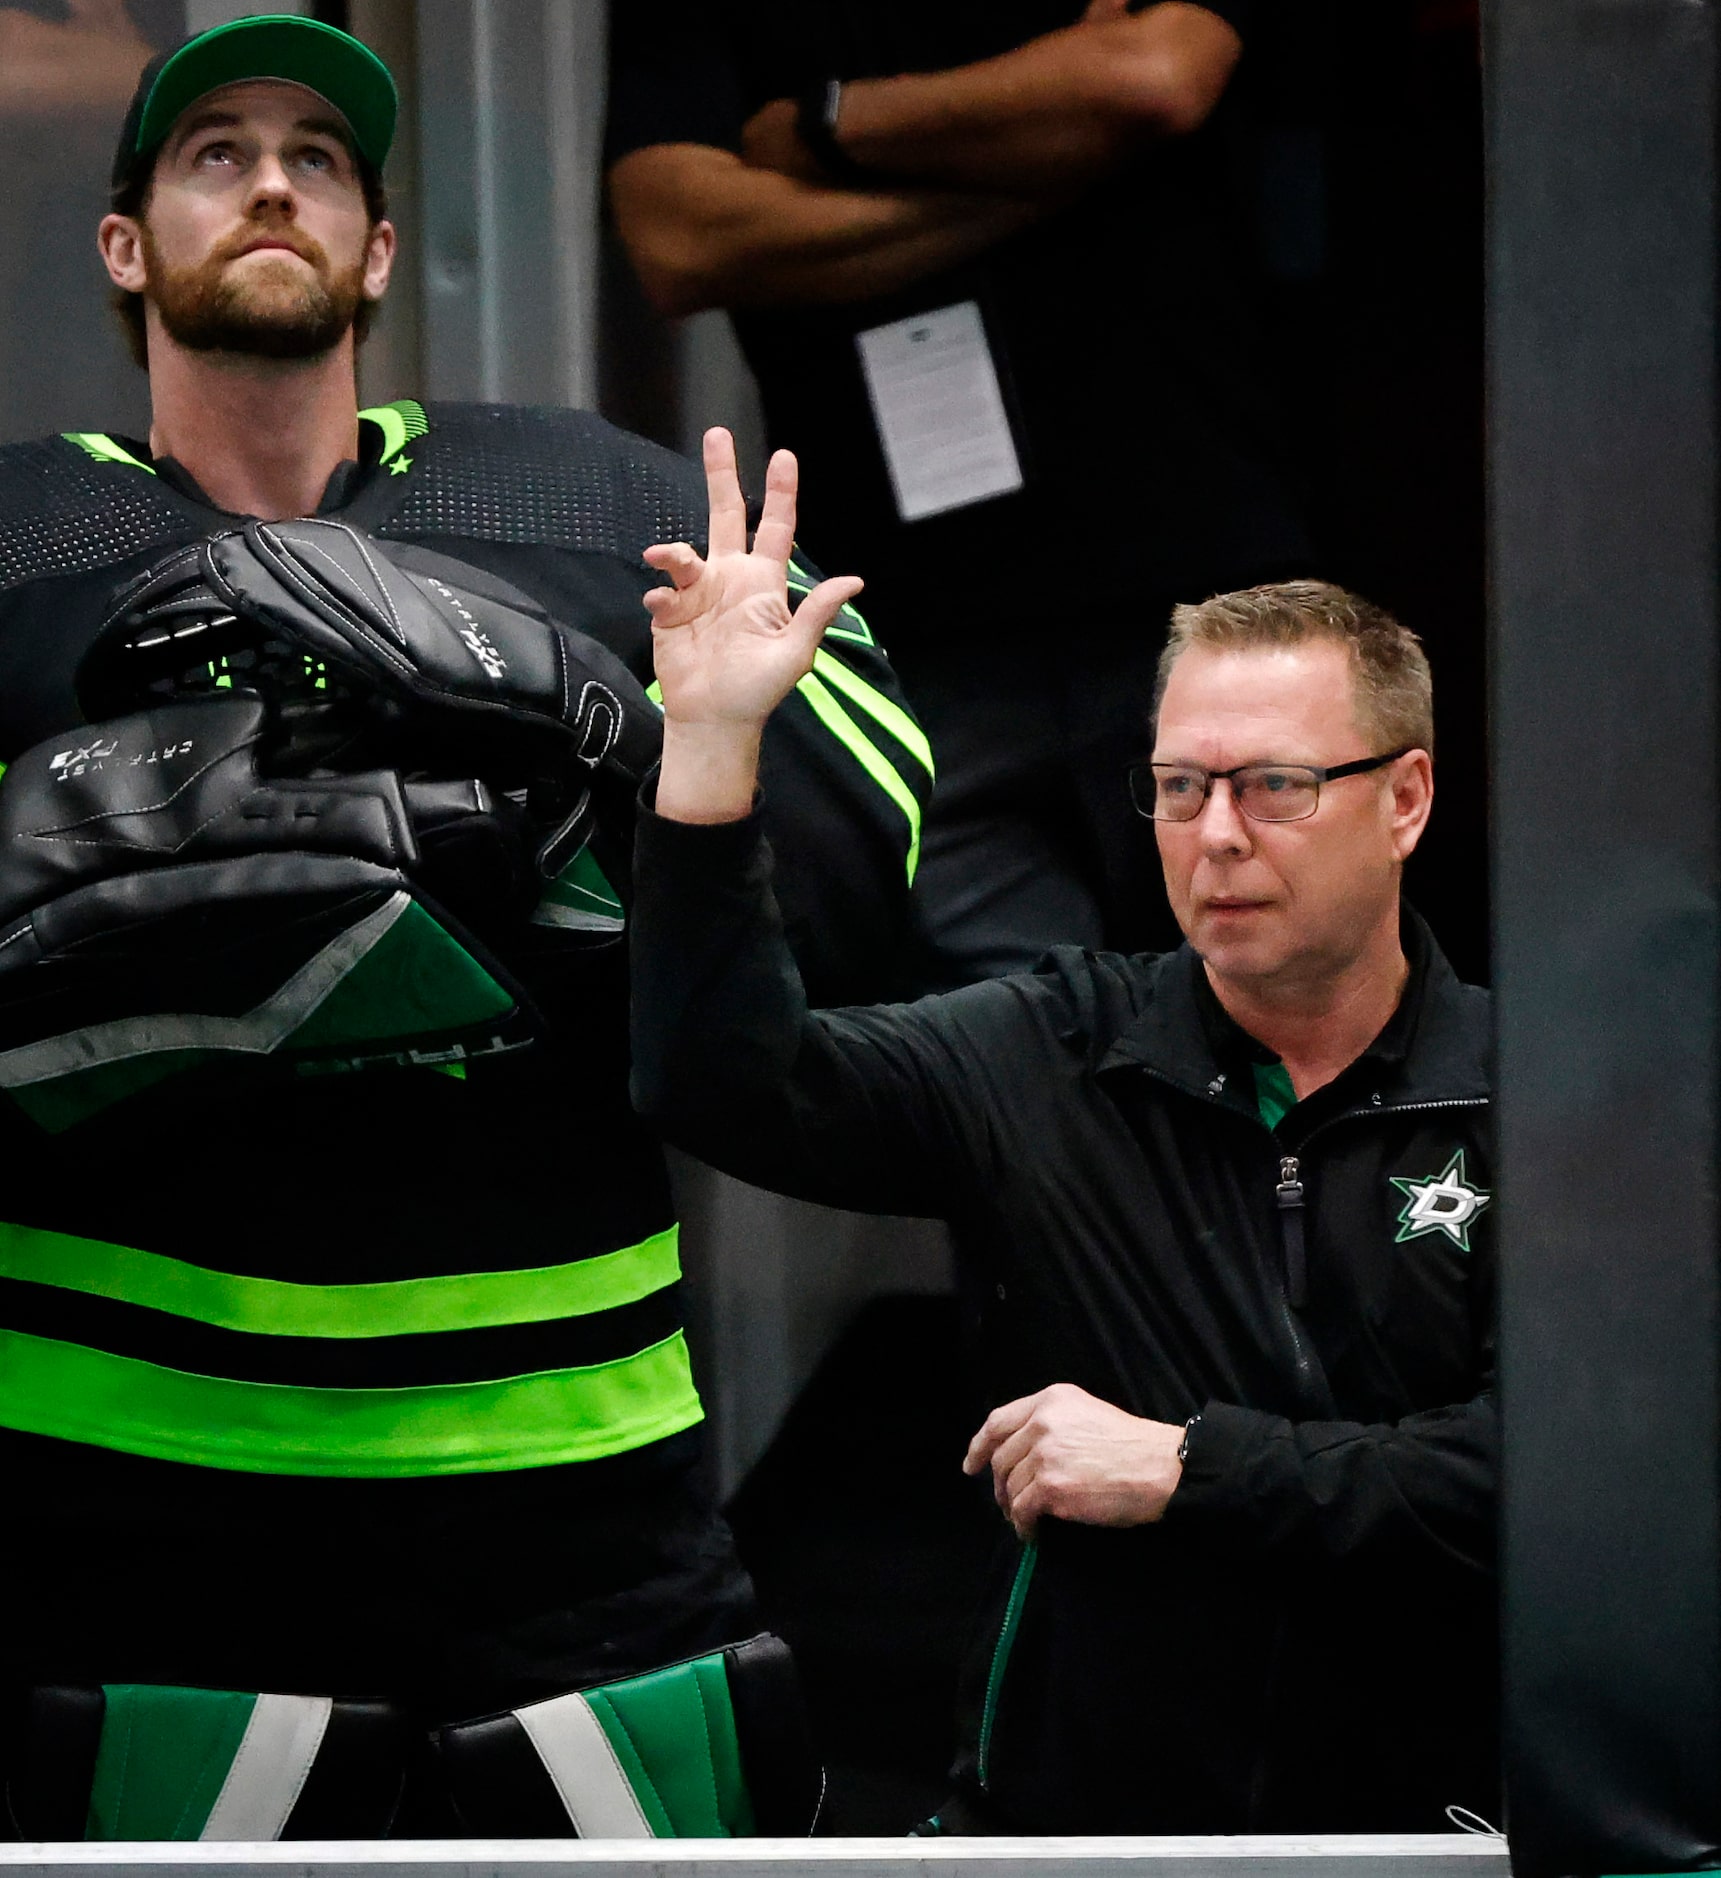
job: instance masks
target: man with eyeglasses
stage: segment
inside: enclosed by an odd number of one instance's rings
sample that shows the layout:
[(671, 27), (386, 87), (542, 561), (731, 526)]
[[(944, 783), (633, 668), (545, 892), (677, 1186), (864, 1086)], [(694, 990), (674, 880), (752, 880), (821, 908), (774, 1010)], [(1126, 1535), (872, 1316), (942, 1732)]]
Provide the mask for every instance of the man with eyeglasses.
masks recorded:
[[(909, 1005), (810, 1013), (781, 935), (755, 803), (759, 725), (809, 660), (825, 618), (859, 583), (832, 581), (790, 616), (782, 577), (794, 520), (794, 460), (780, 453), (751, 553), (727, 439), (706, 440), (713, 509), (709, 558), (675, 545), (648, 556), (675, 584), (650, 594), (666, 720), (661, 780), (639, 834), (635, 974), (635, 1099), (680, 1142), (743, 1178), (842, 1206), (946, 1218), (987, 1299), (981, 1330), (992, 1409), (963, 1463), (991, 1480), (1010, 1531), (965, 1688), (957, 1794), (931, 1829), (953, 1832), (1442, 1831), (1450, 1804), (1490, 1815), (1496, 1791), (1492, 1180), (1486, 994), (1460, 985), (1398, 887), (1432, 807), (1432, 688), (1419, 642), (1377, 607), (1318, 581), (1262, 587), (1178, 608), (1161, 668), (1152, 759), (1129, 779), (1137, 807), (1153, 820), (1184, 947), (1161, 957), (1053, 950), (1036, 969)], [(877, 1455), (835, 1457), (865, 1494)]]

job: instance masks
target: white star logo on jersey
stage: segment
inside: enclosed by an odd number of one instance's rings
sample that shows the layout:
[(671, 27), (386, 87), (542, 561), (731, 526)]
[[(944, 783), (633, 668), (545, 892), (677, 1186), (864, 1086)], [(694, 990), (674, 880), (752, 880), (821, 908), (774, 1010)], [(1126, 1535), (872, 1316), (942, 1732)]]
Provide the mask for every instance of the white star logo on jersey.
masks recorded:
[(1390, 1177), (1391, 1183), (1407, 1196), (1399, 1217), (1399, 1229), (1395, 1244), (1436, 1231), (1443, 1232), (1465, 1252), (1469, 1252), (1469, 1226), (1491, 1202), (1492, 1195), (1467, 1183), (1463, 1150), (1459, 1149), (1441, 1174), (1420, 1179)]

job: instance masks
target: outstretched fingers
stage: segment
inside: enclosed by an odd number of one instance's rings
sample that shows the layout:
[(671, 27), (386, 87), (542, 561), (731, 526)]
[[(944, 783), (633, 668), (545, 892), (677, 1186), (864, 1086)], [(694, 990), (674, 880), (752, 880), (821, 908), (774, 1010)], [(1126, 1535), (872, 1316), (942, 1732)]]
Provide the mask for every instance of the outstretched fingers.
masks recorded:
[(783, 670), (792, 670), (794, 683), (812, 670), (824, 633), (844, 603), (862, 588), (858, 577), (837, 577), (825, 581), (811, 591), (775, 633), (782, 641)]
[(767, 471), (765, 495), (759, 525), (754, 536), (754, 552), (786, 565), (794, 548), (798, 486), (798, 465), (795, 456), (787, 450), (778, 450), (772, 455)]
[(804, 597), (794, 611), (791, 622), (796, 634), (814, 648), (845, 604), (861, 592), (865, 584), (858, 576), (840, 576), (826, 579)]
[(712, 559), (724, 554), (745, 553), (747, 529), (746, 503), (741, 489), (732, 434), (722, 427), (714, 427), (705, 433), (703, 441), (703, 459), (707, 482), (709, 511), (709, 554)]

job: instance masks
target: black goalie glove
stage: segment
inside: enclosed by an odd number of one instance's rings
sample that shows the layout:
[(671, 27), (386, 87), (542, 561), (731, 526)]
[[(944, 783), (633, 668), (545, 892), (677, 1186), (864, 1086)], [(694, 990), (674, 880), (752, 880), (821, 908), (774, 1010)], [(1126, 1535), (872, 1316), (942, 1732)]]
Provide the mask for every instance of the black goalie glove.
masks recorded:
[(236, 1065), (303, 1073), (383, 1063), (444, 1063), (532, 1043), (543, 1021), (500, 957), (529, 920), (574, 932), (556, 944), (597, 944), (620, 927), (605, 882), (625, 882), (635, 791), (660, 747), (659, 718), (638, 683), (611, 653), (481, 572), (416, 548), (385, 548), (339, 523), (312, 520), (247, 526), (172, 554), (120, 595), (77, 672), (78, 699), (91, 723), (17, 757), (0, 781), (0, 1087), (49, 1127), (66, 1126), (166, 1077)]
[(387, 767), (430, 780), (478, 779), (522, 808), (538, 876), (552, 881), (595, 830), (623, 879), (635, 792), (660, 751), (661, 721), (638, 682), (608, 648), (552, 619), (520, 593), (461, 563), (414, 547), (379, 543), (338, 522), (315, 520), (251, 524), (173, 554), (124, 592), (77, 672), (79, 703), (94, 722), (165, 700), (239, 687), (257, 693), (271, 709), (261, 760), (272, 774)]
[(307, 779), (273, 779), (259, 773), (270, 713), (260, 697), (239, 693), (169, 703), (41, 744), (17, 757), (0, 780), (0, 1087), (48, 1128), (64, 1127), (169, 1077), (239, 1065), (308, 1074), (383, 1062), (443, 1064), (530, 1043), (540, 1023), (528, 997), (486, 945), (423, 889), (419, 827), (486, 812), (482, 792), (460, 801), (449, 784), (413, 785), (391, 769)]

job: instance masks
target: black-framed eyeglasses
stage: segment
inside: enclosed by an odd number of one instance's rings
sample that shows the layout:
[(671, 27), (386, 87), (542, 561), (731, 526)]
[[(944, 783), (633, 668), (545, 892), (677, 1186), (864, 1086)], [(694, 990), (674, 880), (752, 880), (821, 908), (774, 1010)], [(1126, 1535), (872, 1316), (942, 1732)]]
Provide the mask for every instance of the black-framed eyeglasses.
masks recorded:
[(1261, 822), (1285, 822), (1308, 818), (1317, 810), (1321, 784), (1377, 770), (1407, 754), (1412, 745), (1378, 756), (1328, 767), (1275, 763), (1246, 764), (1215, 772), (1193, 764), (1146, 762), (1133, 765), (1129, 772), (1130, 797), (1138, 813), (1150, 820), (1177, 822), (1193, 820), (1200, 815), (1216, 780), (1226, 780), (1240, 813)]

